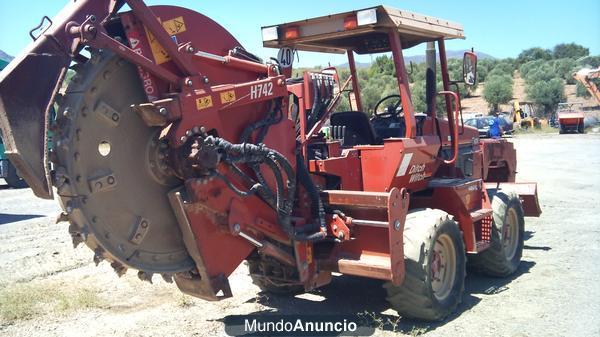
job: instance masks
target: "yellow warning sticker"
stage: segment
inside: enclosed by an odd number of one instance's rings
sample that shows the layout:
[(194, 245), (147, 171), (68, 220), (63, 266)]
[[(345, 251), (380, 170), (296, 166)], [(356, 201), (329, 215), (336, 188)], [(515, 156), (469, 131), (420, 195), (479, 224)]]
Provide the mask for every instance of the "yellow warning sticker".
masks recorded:
[(312, 247), (313, 246), (307, 245), (306, 250), (306, 259), (308, 264), (311, 264), (313, 260), (313, 256)]
[(197, 110), (201, 110), (212, 107), (213, 105), (212, 98), (209, 94), (209, 96), (199, 97), (201, 98), (196, 99)]
[(234, 90), (231, 90), (229, 91), (222, 92), (220, 95), (222, 105), (223, 104), (234, 102), (236, 99), (236, 95)]
[(169, 35), (174, 35), (185, 32), (186, 28), (184, 20), (182, 16), (178, 17), (170, 20), (168, 20), (162, 23), (163, 26)]
[[(155, 61), (159, 65), (170, 60), (170, 57), (151, 32), (145, 27), (144, 27)], [(186, 31), (185, 23), (183, 17), (179, 17), (162, 22), (162, 25), (167, 32), (174, 40), (177, 43), (175, 36)]]
[(146, 28), (145, 29), (146, 33), (151, 49), (155, 62), (159, 65), (170, 60), (170, 57), (151, 32)]

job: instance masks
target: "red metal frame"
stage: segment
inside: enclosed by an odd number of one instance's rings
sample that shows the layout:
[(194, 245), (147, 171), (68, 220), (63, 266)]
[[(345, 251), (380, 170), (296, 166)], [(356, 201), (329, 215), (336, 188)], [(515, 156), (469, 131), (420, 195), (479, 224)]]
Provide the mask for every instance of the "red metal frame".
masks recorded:
[[(450, 123), (450, 128), (452, 135), (452, 148), (453, 154), (451, 160), (444, 160), (444, 164), (454, 164), (456, 161), (458, 156), (459, 146), (458, 119), (460, 110), (459, 105), (460, 99), (457, 93), (452, 91), (442, 91), (438, 94), (451, 96), (454, 98), (455, 106), (454, 110), (454, 114), (449, 112), (449, 121), (453, 121), (455, 123)], [(448, 98), (445, 99), (448, 101)]]
[(394, 63), (396, 71), (396, 75), (403, 107), (406, 131), (406, 138), (414, 138), (416, 135), (416, 123), (414, 114), (414, 110), (411, 97), (408, 77), (405, 66), (401, 41), (398, 30), (390, 30), (388, 34)]
[(360, 90), (360, 86), (355, 64), (354, 53), (352, 50), (348, 50), (347, 53), (348, 60), (350, 71), (350, 73), (352, 80), (353, 91), (357, 107), (357, 111), (363, 111), (362, 100)]

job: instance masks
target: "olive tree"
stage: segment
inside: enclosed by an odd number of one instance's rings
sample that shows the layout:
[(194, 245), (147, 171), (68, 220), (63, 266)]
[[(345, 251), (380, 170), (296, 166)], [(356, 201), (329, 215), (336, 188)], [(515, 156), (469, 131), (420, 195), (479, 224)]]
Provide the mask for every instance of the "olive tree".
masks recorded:
[(506, 104), (512, 99), (513, 95), (513, 85), (512, 78), (507, 75), (497, 75), (493, 76), (490, 76), (486, 82), (483, 92), (483, 97), (486, 101), (490, 107), (492, 111), (498, 111), (499, 104)]
[(557, 107), (557, 104), (565, 100), (564, 85), (562, 80), (558, 78), (552, 78), (548, 80), (542, 80), (530, 83), (527, 84), (525, 89), (528, 99), (543, 107), (544, 113), (545, 115), (549, 115), (555, 111)]

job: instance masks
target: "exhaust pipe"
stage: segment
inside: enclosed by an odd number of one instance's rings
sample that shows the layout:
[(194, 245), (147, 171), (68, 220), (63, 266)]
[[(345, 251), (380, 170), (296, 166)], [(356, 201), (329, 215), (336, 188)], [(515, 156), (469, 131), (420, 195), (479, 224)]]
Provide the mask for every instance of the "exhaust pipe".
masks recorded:
[(436, 116), (436, 98), (437, 94), (436, 65), (436, 51), (435, 42), (427, 42), (426, 55), (426, 96), (427, 112), (432, 116)]

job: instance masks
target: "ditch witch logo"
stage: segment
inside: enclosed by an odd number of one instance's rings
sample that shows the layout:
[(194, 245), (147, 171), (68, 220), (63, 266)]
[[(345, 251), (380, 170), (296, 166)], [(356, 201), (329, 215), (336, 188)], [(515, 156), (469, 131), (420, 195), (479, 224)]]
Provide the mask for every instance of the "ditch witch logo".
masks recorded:
[(301, 316), (295, 315), (234, 315), (225, 317), (224, 321), (225, 325), (225, 332), (230, 336), (288, 336), (292, 337), (301, 336), (312, 336), (316, 337), (327, 336), (369, 336), (373, 334), (375, 329), (369, 326), (368, 322), (364, 318), (354, 315), (338, 315), (334, 316), (320, 315)]

